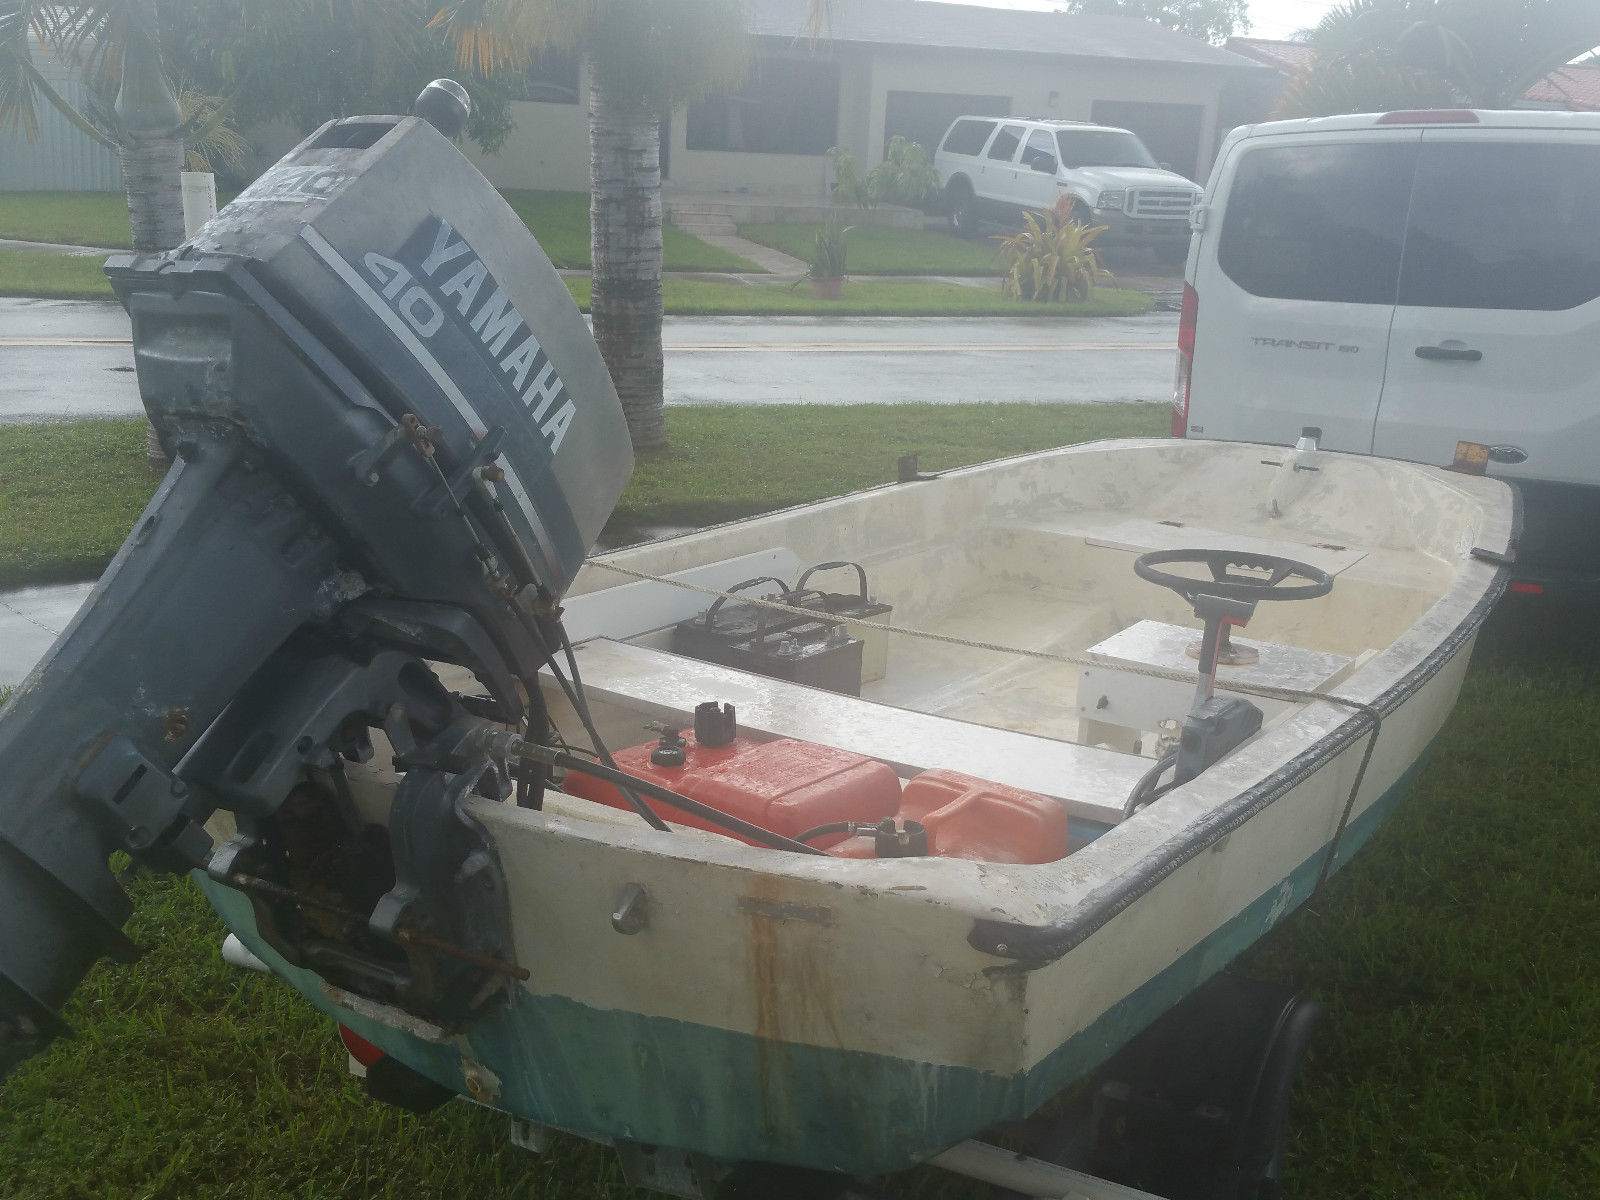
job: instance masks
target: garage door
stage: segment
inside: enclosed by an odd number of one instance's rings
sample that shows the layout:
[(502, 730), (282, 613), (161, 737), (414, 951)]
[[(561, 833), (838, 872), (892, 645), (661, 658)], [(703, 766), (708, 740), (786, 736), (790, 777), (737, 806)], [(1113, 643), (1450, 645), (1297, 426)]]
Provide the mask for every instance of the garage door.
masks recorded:
[(922, 144), (930, 160), (942, 136), (956, 118), (963, 115), (998, 116), (1011, 116), (1011, 97), (901, 91), (891, 91), (887, 94), (884, 151), (893, 136), (899, 135)]

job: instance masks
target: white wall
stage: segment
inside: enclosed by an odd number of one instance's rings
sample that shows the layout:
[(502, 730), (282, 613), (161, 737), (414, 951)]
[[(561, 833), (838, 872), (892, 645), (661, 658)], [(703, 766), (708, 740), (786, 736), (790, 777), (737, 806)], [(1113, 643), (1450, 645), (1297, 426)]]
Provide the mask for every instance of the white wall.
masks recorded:
[(588, 191), (588, 97), (590, 77), (586, 63), (579, 71), (578, 95), (586, 99), (574, 104), (515, 101), (508, 106), (515, 126), (497, 153), (489, 156), (468, 140), (461, 143), (464, 153), (496, 187), (560, 191)]

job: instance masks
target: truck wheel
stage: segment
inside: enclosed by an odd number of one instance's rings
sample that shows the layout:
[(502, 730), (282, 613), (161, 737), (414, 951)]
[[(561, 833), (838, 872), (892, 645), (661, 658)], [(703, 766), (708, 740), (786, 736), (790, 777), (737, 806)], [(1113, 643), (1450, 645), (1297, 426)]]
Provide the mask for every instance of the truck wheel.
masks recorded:
[(965, 184), (953, 184), (947, 193), (948, 216), (951, 230), (957, 237), (970, 238), (977, 236), (979, 220), (976, 211), (976, 201), (970, 186)]

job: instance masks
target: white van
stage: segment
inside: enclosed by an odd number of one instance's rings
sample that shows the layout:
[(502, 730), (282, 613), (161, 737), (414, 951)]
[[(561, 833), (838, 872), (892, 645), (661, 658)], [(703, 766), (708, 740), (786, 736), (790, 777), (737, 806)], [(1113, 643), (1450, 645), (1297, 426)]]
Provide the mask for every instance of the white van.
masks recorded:
[(1277, 122), (1235, 129), (1225, 141), (1191, 225), (1173, 417), (1174, 435), (1292, 444), (1307, 425), (1321, 430), (1320, 447), (1439, 464), (1451, 464), (1459, 440), (1488, 445), (1490, 472), (1518, 482), (1525, 504), (1516, 591), (1550, 590), (1600, 599), (1600, 113), (1435, 110)]

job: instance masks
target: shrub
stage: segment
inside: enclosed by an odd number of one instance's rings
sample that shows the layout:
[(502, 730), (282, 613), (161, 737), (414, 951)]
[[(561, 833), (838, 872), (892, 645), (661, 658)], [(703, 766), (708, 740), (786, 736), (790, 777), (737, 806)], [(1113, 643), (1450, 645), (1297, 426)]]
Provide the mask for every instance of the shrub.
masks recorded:
[(930, 164), (926, 149), (920, 144), (895, 134), (891, 139), (884, 160), (867, 175), (867, 190), (875, 201), (913, 207), (920, 205), (939, 193), (937, 174)]
[(1087, 299), (1096, 285), (1114, 283), (1112, 274), (1103, 268), (1091, 244), (1106, 226), (1088, 227), (1086, 215), (1074, 215), (1075, 198), (1062, 196), (1051, 211), (1024, 214), (1025, 228), (1016, 235), (1001, 238), (1000, 254), (1006, 266), (1001, 292), (1006, 298), (1045, 303), (1057, 303)]
[(846, 272), (846, 236), (853, 227), (840, 228), (836, 220), (830, 219), (819, 228), (816, 234), (814, 250), (811, 259), (810, 277), (816, 279), (842, 278)]
[(871, 209), (881, 202), (914, 207), (938, 195), (939, 191), (937, 176), (922, 145), (896, 134), (891, 139), (884, 159), (863, 178), (858, 174), (855, 157), (837, 145), (826, 151), (835, 181), (832, 190), (833, 198), (840, 203)]
[(855, 156), (835, 145), (826, 152), (835, 180), (832, 190), (833, 197), (837, 202), (865, 208), (871, 208), (874, 202), (869, 194), (866, 182), (857, 175)]

